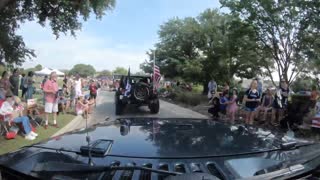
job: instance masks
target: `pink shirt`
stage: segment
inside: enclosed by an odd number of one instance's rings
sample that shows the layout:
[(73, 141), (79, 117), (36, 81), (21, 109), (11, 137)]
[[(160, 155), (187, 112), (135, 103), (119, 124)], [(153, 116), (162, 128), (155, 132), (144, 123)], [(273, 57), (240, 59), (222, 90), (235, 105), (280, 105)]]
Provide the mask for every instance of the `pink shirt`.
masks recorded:
[[(50, 103), (54, 103), (56, 101), (57, 97), (56, 95), (58, 91), (58, 85), (56, 81), (52, 80), (47, 80), (44, 85), (43, 88), (43, 89), (45, 92), (45, 98), (46, 102)], [(53, 91), (56, 93), (46, 93), (46, 91)]]

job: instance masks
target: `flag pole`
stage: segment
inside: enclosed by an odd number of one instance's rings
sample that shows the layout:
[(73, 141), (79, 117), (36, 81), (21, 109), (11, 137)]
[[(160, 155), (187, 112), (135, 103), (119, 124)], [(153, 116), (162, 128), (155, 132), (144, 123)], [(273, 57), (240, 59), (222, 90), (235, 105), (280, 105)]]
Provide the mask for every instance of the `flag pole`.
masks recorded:
[(154, 55), (153, 60), (154, 58), (153, 67), (153, 90), (155, 93), (155, 65), (156, 57), (155, 53), (156, 55), (156, 50), (154, 50), (154, 54), (152, 55)]

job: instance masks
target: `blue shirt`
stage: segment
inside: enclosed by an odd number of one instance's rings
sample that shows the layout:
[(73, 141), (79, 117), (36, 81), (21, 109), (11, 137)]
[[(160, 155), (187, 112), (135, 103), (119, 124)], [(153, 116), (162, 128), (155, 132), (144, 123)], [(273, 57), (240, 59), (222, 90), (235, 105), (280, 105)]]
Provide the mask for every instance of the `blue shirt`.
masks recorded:
[(225, 103), (228, 101), (227, 97), (224, 96), (220, 98), (220, 110), (226, 110), (227, 104), (222, 104)]

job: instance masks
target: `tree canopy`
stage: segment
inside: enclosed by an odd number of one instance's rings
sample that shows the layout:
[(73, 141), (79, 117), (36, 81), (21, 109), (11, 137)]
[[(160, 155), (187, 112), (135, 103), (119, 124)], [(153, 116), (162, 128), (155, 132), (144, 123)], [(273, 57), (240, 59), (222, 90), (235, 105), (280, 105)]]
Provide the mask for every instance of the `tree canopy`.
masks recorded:
[(128, 74), (128, 70), (122, 67), (116, 67), (114, 71), (113, 70), (113, 74), (122, 75), (127, 75)]
[(69, 71), (69, 75), (75, 75), (79, 74), (82, 77), (94, 76), (94, 75), (96, 71), (93, 66), (88, 64), (89, 65), (83, 64), (76, 64), (78, 65), (74, 65), (72, 69)]
[(300, 73), (310, 68), (308, 65), (314, 65), (315, 61), (319, 61), (320, 33), (320, 16), (320, 0), (314, 0), (305, 1), (297, 0), (291, 0), (287, 1), (271, 0), (266, 1), (264, 0), (220, 0), (220, 2), (224, 7), (228, 7), (233, 15), (238, 15), (254, 30), (259, 47), (260, 57), (264, 54), (270, 55), (270, 58), (265, 58), (272, 63), (266, 63), (264, 67), (272, 79), (271, 72), (275, 70), (278, 74), (279, 78), (291, 83)]
[(106, 10), (110, 10), (114, 8), (115, 4), (115, 0), (41, 0), (0, 0), (0, 7), (0, 61), (5, 61), (12, 64), (12, 63), (20, 65), (27, 59), (35, 56), (34, 50), (27, 47), (23, 40), (22, 36), (16, 34), (17, 29), (20, 28), (21, 24), (27, 21), (37, 21), (41, 26), (49, 25), (51, 28), (54, 35), (58, 38), (61, 32), (65, 34), (69, 33), (74, 36), (76, 31), (81, 29), (81, 25), (80, 18), (87, 20), (90, 14), (95, 14), (96, 18), (100, 19), (104, 15)]
[(40, 64), (39, 64), (34, 67), (35, 71), (39, 71), (43, 69), (42, 65)]
[[(231, 80), (235, 76), (249, 78), (256, 76), (259, 72), (260, 67), (258, 62), (262, 59), (258, 58), (256, 51), (257, 46), (253, 29), (247, 26), (238, 16), (223, 14), (216, 10), (208, 9), (202, 13), (196, 18), (189, 17), (182, 19), (176, 18), (172, 19), (160, 26), (159, 36), (160, 42), (156, 44), (156, 64), (160, 66), (162, 74), (169, 78), (180, 77), (187, 81), (196, 82), (206, 84), (212, 78), (221, 83)], [(141, 64), (141, 68), (146, 72), (152, 72), (153, 56), (154, 51), (148, 51), (149, 58), (145, 63)]]
[(98, 75), (99, 77), (104, 76), (111, 76), (112, 74), (112, 72), (108, 70), (103, 70), (99, 72), (98, 71)]

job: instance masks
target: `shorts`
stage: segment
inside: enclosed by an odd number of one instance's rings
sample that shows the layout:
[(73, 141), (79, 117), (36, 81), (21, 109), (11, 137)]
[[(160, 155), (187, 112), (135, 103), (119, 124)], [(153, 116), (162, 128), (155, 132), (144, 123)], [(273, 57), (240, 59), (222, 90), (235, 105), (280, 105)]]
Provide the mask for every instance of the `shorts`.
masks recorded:
[(82, 115), (83, 114), (83, 110), (77, 110), (77, 115)]
[(50, 103), (46, 102), (45, 105), (45, 112), (48, 113), (54, 113), (58, 112), (58, 103)]
[(91, 98), (96, 99), (97, 95), (97, 94), (90, 93), (90, 98), (93, 99)]
[(67, 100), (65, 99), (61, 100), (58, 100), (58, 104), (65, 104), (66, 105), (67, 104)]
[(245, 111), (249, 112), (253, 112), (256, 111), (257, 108), (255, 106), (254, 108), (250, 107), (245, 107)]
[(81, 89), (80, 91), (77, 90), (75, 94), (75, 98), (80, 98), (78, 97), (83, 96), (82, 93)]

